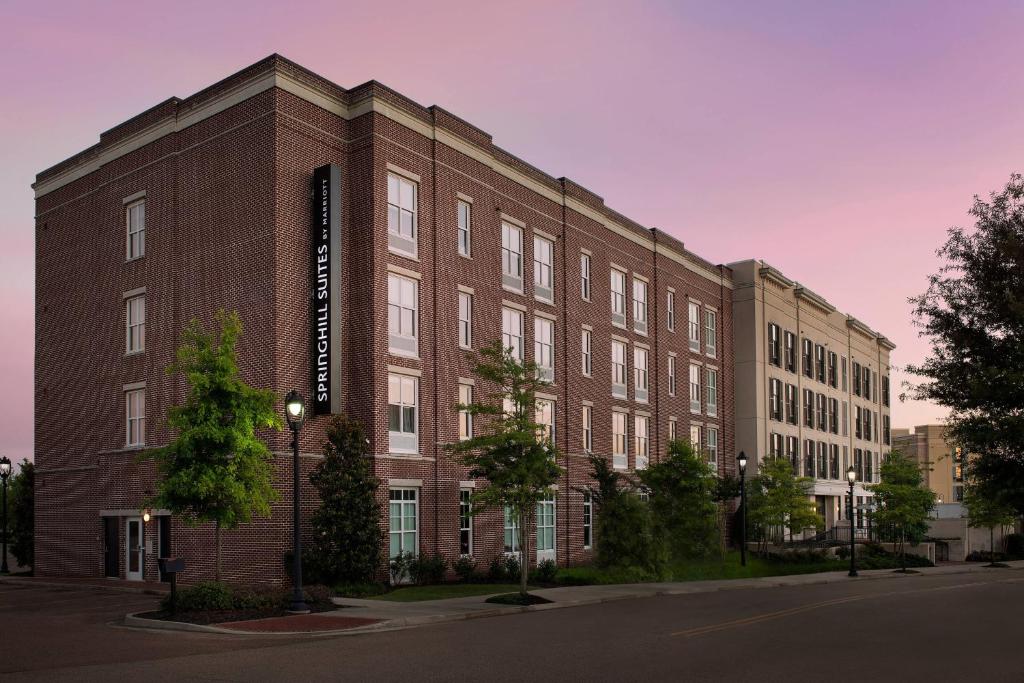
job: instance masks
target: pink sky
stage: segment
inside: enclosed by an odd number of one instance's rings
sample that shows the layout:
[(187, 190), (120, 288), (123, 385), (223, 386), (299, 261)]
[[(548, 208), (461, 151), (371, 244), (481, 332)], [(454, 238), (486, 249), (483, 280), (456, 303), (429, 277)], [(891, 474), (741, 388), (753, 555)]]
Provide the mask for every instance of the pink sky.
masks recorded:
[[(907, 297), (922, 291), (947, 227), (967, 222), (971, 197), (1001, 188), (1012, 171), (1024, 169), (1024, 79), (1020, 50), (1024, 5), (1012, 2), (705, 2), (511, 2), (491, 9), (481, 2), (209, 2), (146, 3), (138, 2), (68, 3), (8, 0), (0, 4), (0, 311), (0, 453), (19, 460), (32, 453), (33, 271), (33, 198), (29, 187), (35, 173), (96, 142), (99, 133), (172, 95), (186, 96), (275, 51), (347, 87), (375, 78), (425, 104), (439, 104), (493, 134), (496, 143), (554, 175), (570, 177), (604, 197), (608, 205), (646, 225), (664, 228), (711, 262), (763, 258), (894, 340), (896, 366), (920, 360), (927, 349), (910, 324)], [(893, 426), (920, 424), (943, 415), (935, 406), (899, 402), (893, 409)]]

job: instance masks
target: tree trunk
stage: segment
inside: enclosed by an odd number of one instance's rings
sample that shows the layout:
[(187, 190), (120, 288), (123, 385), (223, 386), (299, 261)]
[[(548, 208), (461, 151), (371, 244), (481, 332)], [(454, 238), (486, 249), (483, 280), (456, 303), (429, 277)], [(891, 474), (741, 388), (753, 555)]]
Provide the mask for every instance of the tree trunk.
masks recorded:
[(524, 510), (520, 510), (519, 515), (520, 557), (520, 595), (527, 596), (529, 554), (528, 543), (528, 535), (526, 526), (527, 516)]
[(906, 558), (905, 545), (906, 537), (905, 532), (905, 528), (901, 528), (900, 547), (901, 564), (902, 572), (906, 573), (906, 563), (905, 556)]
[(990, 527), (990, 565), (995, 567), (994, 546), (994, 527)]
[(215, 524), (215, 550), (216, 554), (215, 571), (215, 581), (220, 582), (221, 578), (221, 526), (218, 520)]

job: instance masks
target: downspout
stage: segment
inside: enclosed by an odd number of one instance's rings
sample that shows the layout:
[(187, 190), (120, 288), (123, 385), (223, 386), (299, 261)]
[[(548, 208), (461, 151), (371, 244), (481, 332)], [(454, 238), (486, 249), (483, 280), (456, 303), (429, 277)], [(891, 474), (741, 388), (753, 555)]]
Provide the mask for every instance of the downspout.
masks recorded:
[(432, 268), (432, 286), (434, 294), (432, 298), (433, 324), (432, 336), (433, 354), (434, 416), (434, 437), (433, 442), (434, 460), (433, 464), (434, 498), (433, 504), (434, 512), (434, 556), (439, 555), (439, 500), (440, 496), (439, 465), (440, 454), (439, 450), (439, 424), (438, 413), (440, 404), (438, 374), (438, 275), (438, 224), (437, 217), (438, 209), (437, 198), (436, 147), (437, 143), (435, 134), (431, 140), (432, 221), (433, 225), (432, 240), (433, 263)]

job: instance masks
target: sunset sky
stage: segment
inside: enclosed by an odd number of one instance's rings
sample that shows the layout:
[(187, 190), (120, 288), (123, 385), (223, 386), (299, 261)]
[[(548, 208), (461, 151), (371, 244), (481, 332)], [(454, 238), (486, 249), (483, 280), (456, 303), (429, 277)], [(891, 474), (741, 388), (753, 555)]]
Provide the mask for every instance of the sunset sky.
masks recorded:
[[(555, 176), (567, 176), (602, 196), (608, 205), (643, 224), (665, 229), (709, 261), (725, 263), (750, 257), (763, 258), (893, 340), (896, 366), (921, 360), (928, 348), (912, 326), (907, 298), (923, 290), (948, 226), (967, 223), (972, 196), (1002, 188), (1011, 172), (1024, 170), (1024, 68), (1024, 2), (505, 2), (283, 2), (52, 2), (0, 0), (0, 311), (0, 453), (18, 460), (32, 454), (34, 236), (32, 182), (36, 173), (95, 143), (100, 133), (172, 95), (186, 96), (275, 51), (348, 88), (374, 78), (426, 105), (439, 104), (492, 134), (495, 143)], [(893, 406), (893, 427), (934, 421), (944, 413), (937, 407), (905, 401)]]

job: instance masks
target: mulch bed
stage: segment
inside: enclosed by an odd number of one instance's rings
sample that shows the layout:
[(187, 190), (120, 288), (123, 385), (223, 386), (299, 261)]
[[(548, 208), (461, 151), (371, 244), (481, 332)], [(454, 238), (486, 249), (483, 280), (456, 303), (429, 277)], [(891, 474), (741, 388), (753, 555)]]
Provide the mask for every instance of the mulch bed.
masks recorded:
[(532, 594), (528, 594), (524, 596), (518, 593), (509, 593), (493, 596), (486, 599), (485, 602), (495, 604), (520, 606), (524, 606), (550, 603), (551, 601), (543, 597)]
[(318, 632), (350, 629), (377, 623), (382, 620), (357, 617), (340, 616), (329, 614), (311, 614), (307, 615), (293, 615), (249, 621), (225, 622), (217, 624), (221, 627), (239, 631), (263, 633), (292, 632)]
[[(168, 621), (173, 621), (204, 625), (211, 625), (281, 617), (293, 618), (300, 615), (290, 615), (284, 607), (271, 609), (229, 610), (215, 610), (190, 612), (180, 611), (172, 616), (170, 612), (161, 610), (142, 613), (136, 615), (141, 618)], [(312, 613), (319, 613), (336, 611), (338, 607), (332, 604), (309, 604)]]

